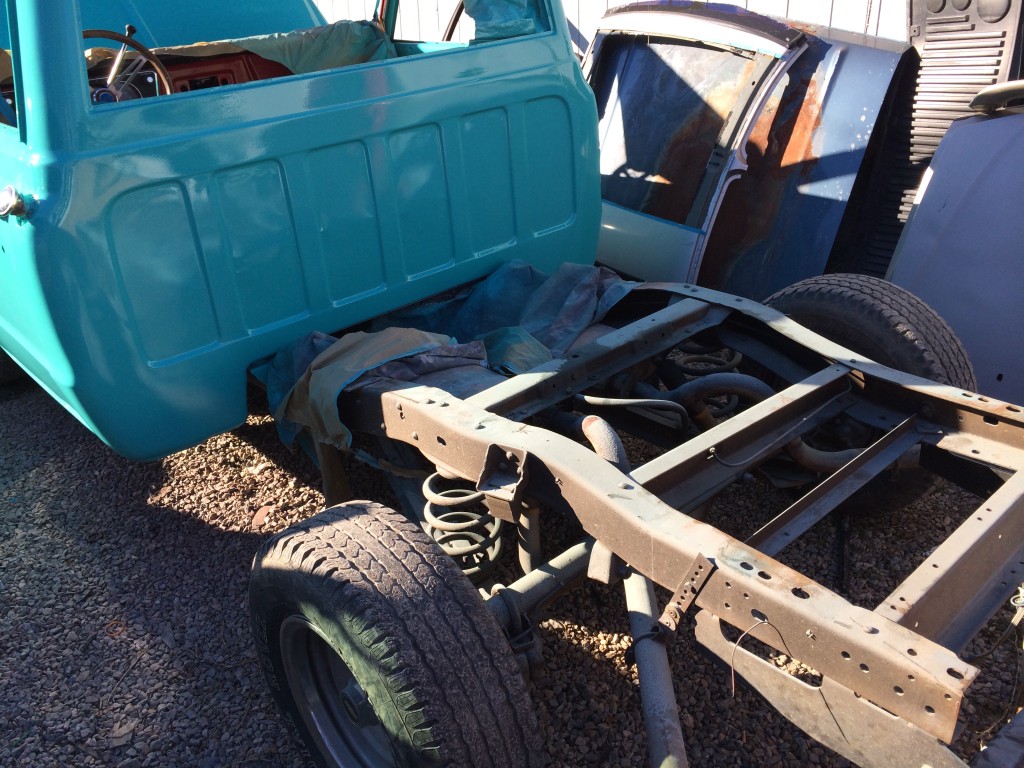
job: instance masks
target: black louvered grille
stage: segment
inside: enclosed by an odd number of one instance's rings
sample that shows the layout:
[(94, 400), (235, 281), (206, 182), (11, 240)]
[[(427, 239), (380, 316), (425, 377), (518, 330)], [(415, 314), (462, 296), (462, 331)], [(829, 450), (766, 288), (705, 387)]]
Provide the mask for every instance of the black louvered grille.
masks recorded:
[(920, 64), (912, 101), (908, 110), (894, 112), (892, 136), (905, 142), (902, 151), (886, 152), (888, 183), (878, 202), (878, 214), (865, 253), (861, 254), (858, 271), (883, 277), (910, 212), (923, 174), (952, 121), (971, 113), (970, 100), (984, 87), (1021, 76), (1017, 50), (1020, 44), (1021, 0), (1013, 0), (1006, 15), (996, 23), (985, 23), (969, 5), (966, 12), (956, 13), (951, 5), (945, 5), (945, 13), (929, 13), (924, 0), (912, 0), (911, 41), (920, 51)]

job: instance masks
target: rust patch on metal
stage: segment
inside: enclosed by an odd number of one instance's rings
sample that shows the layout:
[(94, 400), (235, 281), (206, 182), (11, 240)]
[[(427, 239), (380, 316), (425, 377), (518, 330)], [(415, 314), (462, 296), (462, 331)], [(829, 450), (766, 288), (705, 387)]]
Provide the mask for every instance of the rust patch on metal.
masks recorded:
[(773, 97), (761, 112), (747, 140), (744, 151), (748, 166), (745, 173), (728, 188), (712, 229), (698, 281), (702, 285), (720, 288), (725, 285), (732, 270), (746, 252), (769, 237), (775, 227), (783, 201), (793, 184), (808, 181), (818, 160), (813, 145), (814, 137), (821, 127), (821, 97), (818, 87), (817, 72), (810, 72), (802, 78), (792, 77), (779, 98)]
[(773, 170), (777, 173), (787, 175), (794, 169), (798, 172), (803, 180), (808, 180), (814, 165), (819, 158), (815, 154), (813, 143), (814, 137), (821, 126), (821, 98), (818, 92), (817, 78), (811, 80), (805, 85), (803, 99), (785, 146), (785, 152), (780, 166)]
[[(736, 108), (734, 81), (729, 81), (710, 91), (704, 102), (704, 108), (691, 116), (674, 133), (667, 143), (658, 162), (657, 178), (665, 183), (653, 185), (644, 207), (644, 212), (668, 220), (684, 224), (693, 206), (705, 174), (706, 164), (719, 142), (722, 129), (731, 112)], [(754, 61), (744, 67), (741, 79), (751, 78), (754, 68)]]

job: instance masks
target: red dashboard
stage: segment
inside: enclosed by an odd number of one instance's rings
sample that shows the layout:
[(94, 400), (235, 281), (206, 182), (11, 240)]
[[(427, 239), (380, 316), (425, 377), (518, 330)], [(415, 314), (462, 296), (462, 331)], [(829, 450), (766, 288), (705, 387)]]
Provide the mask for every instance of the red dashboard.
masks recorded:
[(185, 92), (226, 85), (243, 83), (293, 74), (289, 69), (278, 63), (249, 52), (238, 52), (206, 57), (161, 57), (170, 75), (173, 92)]

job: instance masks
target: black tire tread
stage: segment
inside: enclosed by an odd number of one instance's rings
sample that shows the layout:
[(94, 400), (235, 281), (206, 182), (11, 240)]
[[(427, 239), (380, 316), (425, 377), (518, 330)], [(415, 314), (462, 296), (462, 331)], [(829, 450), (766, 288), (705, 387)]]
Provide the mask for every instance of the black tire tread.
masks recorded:
[[(808, 328), (853, 351), (886, 366), (927, 379), (971, 391), (976, 390), (976, 380), (966, 352), (952, 330), (938, 314), (919, 298), (892, 283), (866, 275), (834, 273), (806, 279), (771, 295), (764, 303), (777, 309)], [(843, 505), (862, 514), (865, 509), (884, 513), (897, 510), (927, 495), (935, 485), (934, 475), (921, 470), (905, 469), (897, 473), (887, 473), (875, 478)]]
[[(867, 275), (835, 273), (810, 278), (778, 291), (763, 302), (788, 315), (798, 322), (845, 346), (882, 364), (973, 392), (977, 385), (971, 364), (962, 344), (945, 321), (923, 301), (895, 284)], [(900, 339), (893, 345), (893, 332)]]
[(418, 746), (414, 754), (405, 756), (410, 764), (516, 768), (541, 764), (541, 745), (526, 686), (500, 628), (471, 585), (454, 564), (419, 528), (389, 508), (369, 502), (355, 502), (326, 510), (264, 543), (254, 562), (251, 600), (256, 603), (266, 573), (282, 567), (306, 576), (331, 612), (343, 616), (381, 674), (397, 710), (402, 712), (409, 742)]

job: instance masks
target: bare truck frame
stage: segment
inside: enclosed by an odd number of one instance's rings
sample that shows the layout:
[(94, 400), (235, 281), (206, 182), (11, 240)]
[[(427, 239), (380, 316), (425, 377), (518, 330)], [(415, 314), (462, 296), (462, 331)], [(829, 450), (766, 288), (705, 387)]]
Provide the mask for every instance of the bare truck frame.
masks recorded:
[[(246, 4), (144, 0), (5, 0), (0, 22), (0, 380), (23, 369), (114, 450), (139, 461), (164, 457), (245, 422), (248, 373), (265, 377), (282, 433), (306, 425), (332, 507), (279, 533), (259, 548), (250, 577), (249, 606), (256, 650), (277, 704), (320, 766), (518, 768), (543, 765), (545, 752), (522, 670), (537, 659), (537, 620), (548, 601), (585, 578), (625, 584), (652, 765), (683, 765), (687, 756), (667, 663), (668, 637), (687, 630), (807, 733), (863, 766), (959, 766), (971, 750), (953, 752), (965, 692), (982, 671), (970, 661), (970, 639), (1015, 627), (1009, 600), (1022, 584), (1021, 410), (980, 396), (964, 349), (937, 315), (900, 288), (866, 277), (831, 275), (804, 280), (759, 303), (686, 285), (637, 285), (594, 265), (601, 220), (598, 107), (577, 61), (559, 0), (468, 1), (460, 40), (405, 39), (406, 20), (438, 11), (425, 2), (380, 0), (372, 17), (327, 23), (310, 0), (250, 0)], [(927, 489), (910, 464), (951, 479), (986, 500), (880, 604), (858, 606), (787, 565), (787, 546), (835, 509), (851, 515), (885, 497), (894, 506)], [(731, 483), (753, 476), (804, 493), (751, 533), (714, 517)], [(340, 450), (350, 449), (391, 474), (404, 513), (348, 498)], [(739, 84), (777, 69), (760, 52), (789, 61), (791, 49), (778, 42), (738, 56)], [(638, 276), (658, 243), (639, 235), (616, 245)], [(977, 759), (999, 767), (1013, 763), (1013, 725)], [(520, 570), (501, 572), (500, 546), (515, 538)], [(783, 654), (805, 665), (799, 678), (776, 666)], [(439, 319), (468, 295), (459, 326)], [(472, 575), (494, 581), (483, 600)]]
[[(773, 706), (814, 738), (862, 766), (964, 766), (946, 745), (955, 738), (962, 699), (980, 671), (958, 655), (1024, 581), (1021, 523), (1022, 409), (961, 390), (926, 381), (864, 360), (761, 304), (687, 285), (633, 292), (633, 303), (662, 307), (524, 375), (512, 377), (461, 399), (440, 388), (384, 379), (340, 395), (337, 404), (353, 429), (409, 445), (445, 478), (466, 481), (469, 487), (448, 497), (426, 491), (439, 504), (483, 500), (490, 516), (519, 525), (520, 560), (526, 575), (487, 601), (517, 651), (529, 646), (529, 620), (545, 602), (586, 575), (608, 583), (624, 576), (652, 766), (686, 765), (686, 754), (664, 646), (692, 611), (696, 639), (761, 693)], [(858, 606), (774, 558), (790, 543), (908, 455), (916, 462), (984, 497), (977, 510), (879, 605)], [(808, 468), (823, 478), (744, 541), (699, 520), (704, 504), (736, 479), (761, 471), (772, 477), (776, 461)], [(727, 357), (759, 373), (713, 372), (665, 392), (644, 382), (650, 362), (693, 343), (732, 350)], [(583, 542), (541, 565), (540, 509), (576, 517), (588, 537)], [(815, 448), (844, 419), (870, 428), (871, 438), (862, 449), (831, 452)], [(816, 684), (800, 680), (748, 649), (755, 644), (799, 660), (821, 675)], [(757, 402), (718, 423), (698, 402), (733, 392)], [(620, 432), (666, 447), (658, 457), (631, 467)], [(981, 755), (1003, 766), (1009, 758), (998, 743)], [(659, 609), (653, 584), (673, 592)], [(779, 382), (777, 394), (765, 389), (765, 380)]]

